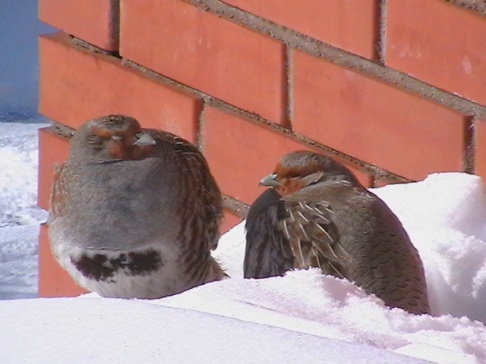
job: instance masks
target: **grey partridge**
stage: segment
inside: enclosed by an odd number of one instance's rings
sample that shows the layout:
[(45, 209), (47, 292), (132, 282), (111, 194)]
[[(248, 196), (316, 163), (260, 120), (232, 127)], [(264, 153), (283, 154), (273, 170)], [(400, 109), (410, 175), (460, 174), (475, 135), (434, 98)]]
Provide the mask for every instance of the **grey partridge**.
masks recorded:
[(319, 267), (323, 273), (345, 278), (363, 288), (367, 293), (374, 294), (383, 300), (387, 306), (400, 308), (415, 314), (430, 313), (425, 276), (421, 259), (398, 218), (382, 200), (362, 186), (350, 170), (343, 165), (327, 157), (307, 151), (295, 151), (286, 155), (281, 159), (274, 172), (261, 181), (262, 185), (272, 187), (261, 194), (250, 208), (246, 223), (246, 248), (244, 264), (244, 278), (262, 278), (282, 275), (292, 269)]
[(197, 148), (178, 136), (160, 130), (142, 129), (136, 119), (122, 115), (111, 115), (91, 120), (82, 125), (72, 138), (69, 158), (56, 173), (50, 197), (49, 235), (53, 252), (60, 264), (78, 284), (105, 297), (153, 299), (175, 294), (205, 283), (222, 279), (224, 272), (209, 252), (217, 247), (219, 236), (219, 225), (222, 214), (222, 196), (205, 159)]

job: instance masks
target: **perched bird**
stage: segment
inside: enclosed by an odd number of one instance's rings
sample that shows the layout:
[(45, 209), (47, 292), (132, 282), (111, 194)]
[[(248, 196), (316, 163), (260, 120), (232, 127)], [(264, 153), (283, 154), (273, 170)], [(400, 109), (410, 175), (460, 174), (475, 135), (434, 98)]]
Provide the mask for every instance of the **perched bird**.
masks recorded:
[(295, 151), (284, 156), (276, 167), (275, 172), (262, 180), (260, 185), (272, 187), (261, 194), (251, 207), (246, 220), (246, 248), (244, 264), (244, 278), (262, 278), (281, 275), (292, 269), (319, 267), (323, 273), (345, 278), (382, 299), (387, 306), (401, 308), (415, 314), (429, 313), (429, 304), (423, 266), (420, 257), (399, 220), (383, 201), (362, 186), (353, 174), (343, 165), (327, 157), (307, 151)]
[(167, 132), (150, 129), (142, 129), (136, 119), (122, 115), (111, 115), (91, 120), (82, 125), (72, 138), (70, 156), (57, 172), (53, 185), (50, 199), (49, 232), (52, 250), (60, 264), (78, 284), (107, 297), (154, 299), (175, 294), (208, 282), (219, 280), (225, 275), (209, 252), (217, 247), (219, 236), (219, 223), (222, 216), (222, 196), (205, 159), (198, 149), (182, 138)]

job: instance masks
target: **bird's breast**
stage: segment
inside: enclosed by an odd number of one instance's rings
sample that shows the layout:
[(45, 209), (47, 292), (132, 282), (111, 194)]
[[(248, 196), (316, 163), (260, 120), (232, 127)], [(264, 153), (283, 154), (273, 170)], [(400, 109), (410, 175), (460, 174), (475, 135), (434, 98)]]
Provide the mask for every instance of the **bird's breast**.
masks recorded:
[(177, 184), (164, 174), (162, 166), (149, 160), (141, 160), (97, 166), (93, 168), (86, 168), (79, 173), (66, 192), (71, 198), (71, 207), (62, 218), (75, 240), (84, 245), (112, 247), (142, 245), (147, 242), (159, 239), (170, 241), (175, 240), (178, 232), (179, 219), (176, 212), (178, 204)]

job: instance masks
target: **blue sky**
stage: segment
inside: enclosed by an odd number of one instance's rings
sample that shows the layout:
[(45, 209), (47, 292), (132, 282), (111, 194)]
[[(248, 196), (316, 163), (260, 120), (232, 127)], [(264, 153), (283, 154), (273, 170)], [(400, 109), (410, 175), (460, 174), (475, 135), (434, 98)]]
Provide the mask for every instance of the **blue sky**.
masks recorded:
[(42, 33), (51, 32), (51, 28), (37, 19), (37, 0), (0, 0), (0, 121), (11, 121), (36, 116), (38, 97), (38, 57), (37, 36)]

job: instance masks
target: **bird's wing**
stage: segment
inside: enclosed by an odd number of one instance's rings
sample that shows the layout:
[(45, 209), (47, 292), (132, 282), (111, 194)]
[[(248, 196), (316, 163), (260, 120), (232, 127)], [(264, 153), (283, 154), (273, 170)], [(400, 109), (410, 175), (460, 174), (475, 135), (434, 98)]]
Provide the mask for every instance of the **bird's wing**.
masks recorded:
[(350, 254), (345, 250), (341, 243), (339, 230), (333, 220), (333, 213), (331, 205), (328, 202), (321, 200), (316, 196), (308, 196), (299, 193), (293, 196), (289, 196), (283, 199), (285, 203), (285, 210), (289, 212), (287, 217), (279, 221), (279, 226), (286, 239), (289, 243), (295, 260), (294, 265), (295, 268), (306, 268), (315, 266), (320, 267), (323, 273), (330, 274), (340, 277), (346, 277), (346, 265), (350, 262), (351, 258)]
[(64, 163), (59, 166), (55, 166), (55, 171), (53, 181), (51, 188), (49, 203), (49, 221), (55, 218), (64, 214), (65, 204), (65, 200), (68, 195), (65, 190), (65, 182), (66, 174), (65, 170), (67, 165)]
[[(186, 234), (189, 227), (195, 240), (201, 240), (201, 236), (205, 236), (205, 240), (209, 245), (209, 249), (216, 250), (219, 239), (219, 225), (223, 216), (222, 197), (220, 190), (214, 178), (211, 173), (206, 159), (198, 148), (184, 139), (172, 133), (151, 129), (146, 129), (158, 143), (163, 143), (169, 146), (169, 149), (175, 153), (175, 157), (179, 170), (182, 171), (180, 180), (182, 193), (184, 197), (179, 213), (187, 215), (182, 217), (183, 225), (181, 228), (181, 234)], [(204, 226), (198, 226), (197, 221), (204, 223)], [(198, 195), (197, 199), (190, 198)], [(193, 182), (198, 180), (198, 184)]]
[(351, 259), (350, 254), (341, 246), (339, 231), (333, 220), (333, 213), (330, 205), (315, 196), (307, 196), (299, 193), (294, 196), (281, 197), (275, 190), (269, 189), (260, 196), (252, 206), (248, 215), (246, 225), (246, 248), (244, 264), (244, 278), (261, 278), (282, 275), (287, 271), (294, 268), (320, 267), (322, 272), (340, 277), (346, 277), (346, 266)]
[(244, 278), (263, 278), (284, 275), (286, 271), (292, 269), (294, 259), (288, 239), (281, 232), (279, 226), (279, 222), (286, 217), (285, 207), (280, 195), (273, 189), (268, 189), (260, 195), (251, 207), (246, 220), (246, 248), (244, 262)]

